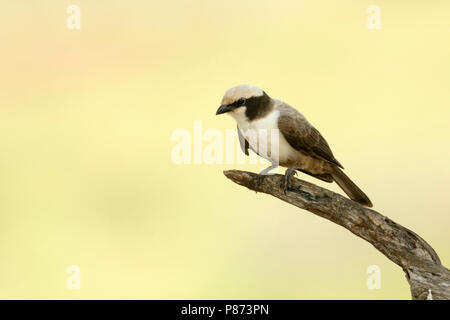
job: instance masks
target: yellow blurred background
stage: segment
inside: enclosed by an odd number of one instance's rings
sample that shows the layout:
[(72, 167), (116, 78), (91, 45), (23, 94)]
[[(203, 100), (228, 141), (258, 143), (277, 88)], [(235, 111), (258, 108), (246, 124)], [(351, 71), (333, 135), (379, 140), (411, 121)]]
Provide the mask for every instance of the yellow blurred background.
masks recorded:
[[(409, 287), (402, 271), (370, 245), (339, 226), (266, 195), (253, 193), (226, 180), (221, 171), (233, 168), (258, 171), (261, 165), (176, 165), (171, 161), (172, 133), (182, 127), (192, 132), (194, 120), (202, 120), (203, 128), (235, 129), (235, 122), (229, 117), (214, 116), (225, 89), (244, 82), (260, 86), (272, 97), (282, 99), (300, 110), (322, 132), (348, 173), (370, 197), (376, 210), (418, 233), (434, 247), (445, 265), (450, 266), (450, 204), (447, 198), (450, 175), (449, 129), (450, 105), (450, 1), (441, 1), (259, 0), (92, 1), (18, 0), (1, 3), (0, 109), (0, 299), (33, 298), (242, 299), (410, 299)], [(77, 264), (81, 271), (81, 290), (66, 289), (66, 267)], [(73, 3), (81, 8), (81, 30), (68, 30), (66, 8)], [(381, 290), (368, 290), (366, 268), (373, 264), (381, 267)], [(368, 30), (366, 7), (374, 4), (381, 8), (381, 30)], [(314, 182), (340, 192), (337, 186)]]

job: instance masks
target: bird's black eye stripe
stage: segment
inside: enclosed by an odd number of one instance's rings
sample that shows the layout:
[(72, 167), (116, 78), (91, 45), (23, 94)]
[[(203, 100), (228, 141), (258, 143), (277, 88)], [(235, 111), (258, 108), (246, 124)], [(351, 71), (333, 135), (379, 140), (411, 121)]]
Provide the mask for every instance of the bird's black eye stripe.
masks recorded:
[(244, 99), (240, 99), (236, 101), (232, 104), (235, 106), (243, 106), (245, 104), (246, 100)]
[(242, 99), (244, 98), (240, 99), (236, 101), (231, 104), (229, 104), (229, 106), (234, 107), (238, 107), (242, 106), (246, 103), (246, 99)]

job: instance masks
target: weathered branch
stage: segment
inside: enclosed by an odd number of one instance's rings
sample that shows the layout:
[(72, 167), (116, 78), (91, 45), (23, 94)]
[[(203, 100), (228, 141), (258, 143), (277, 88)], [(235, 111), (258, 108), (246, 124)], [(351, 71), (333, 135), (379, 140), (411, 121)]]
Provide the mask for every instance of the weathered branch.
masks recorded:
[(256, 174), (243, 171), (231, 170), (224, 172), (225, 176), (234, 182), (252, 190), (269, 194), (300, 208), (304, 209), (344, 227), (359, 237), (369, 242), (378, 250), (403, 269), (410, 286), (413, 299), (426, 299), (430, 289), (433, 299), (450, 299), (450, 271), (442, 265), (438, 256), (431, 246), (415, 233), (373, 210), (365, 207), (336, 193), (299, 179), (293, 179), (291, 187), (285, 195), (281, 187), (283, 176), (278, 174), (266, 176), (263, 182), (257, 188), (255, 182)]

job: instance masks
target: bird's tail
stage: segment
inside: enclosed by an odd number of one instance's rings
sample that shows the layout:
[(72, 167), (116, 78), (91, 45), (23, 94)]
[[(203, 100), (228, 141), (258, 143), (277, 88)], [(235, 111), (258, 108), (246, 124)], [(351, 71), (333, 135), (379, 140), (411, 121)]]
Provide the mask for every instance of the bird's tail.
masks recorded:
[(360, 188), (354, 183), (351, 180), (341, 169), (335, 166), (333, 171), (332, 176), (334, 180), (342, 189), (349, 197), (351, 199), (363, 205), (368, 207), (372, 207), (372, 204), (370, 200)]

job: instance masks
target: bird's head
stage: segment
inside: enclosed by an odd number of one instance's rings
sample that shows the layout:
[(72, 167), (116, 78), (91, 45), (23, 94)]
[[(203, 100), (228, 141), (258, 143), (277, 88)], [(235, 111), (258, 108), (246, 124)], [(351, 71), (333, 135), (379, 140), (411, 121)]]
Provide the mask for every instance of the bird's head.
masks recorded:
[(271, 107), (271, 99), (263, 90), (258, 87), (250, 85), (239, 85), (227, 90), (222, 100), (221, 105), (217, 110), (216, 115), (228, 113), (237, 120), (239, 118), (244, 117), (248, 120), (254, 120), (254, 119), (264, 115)]

